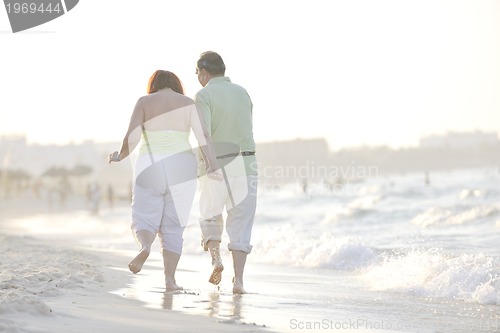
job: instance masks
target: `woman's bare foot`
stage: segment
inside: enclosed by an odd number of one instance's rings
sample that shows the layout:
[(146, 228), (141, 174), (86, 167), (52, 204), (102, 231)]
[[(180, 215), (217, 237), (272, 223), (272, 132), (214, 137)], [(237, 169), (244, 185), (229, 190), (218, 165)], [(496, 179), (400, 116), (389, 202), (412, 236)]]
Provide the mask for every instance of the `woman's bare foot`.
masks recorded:
[(135, 274), (136, 274), (142, 270), (143, 265), (148, 257), (150, 253), (150, 251), (146, 249), (143, 249), (129, 264), (128, 266), (131, 272)]
[(209, 282), (215, 285), (218, 285), (221, 281), (221, 274), (224, 269), (222, 262), (219, 257), (219, 259), (218, 260), (214, 260), (212, 261), (213, 271), (209, 279)]

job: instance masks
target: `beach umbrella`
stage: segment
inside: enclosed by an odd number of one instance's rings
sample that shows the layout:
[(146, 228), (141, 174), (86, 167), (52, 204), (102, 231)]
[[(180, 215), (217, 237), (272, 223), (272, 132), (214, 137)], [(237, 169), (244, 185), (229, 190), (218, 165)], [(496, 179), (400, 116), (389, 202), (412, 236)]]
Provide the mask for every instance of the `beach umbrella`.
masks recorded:
[(69, 170), (69, 175), (74, 176), (83, 176), (91, 174), (93, 171), (93, 170), (90, 166), (81, 164), (77, 164), (73, 169)]
[(51, 167), (42, 174), (42, 178), (43, 176), (50, 177), (64, 177), (70, 175), (70, 173), (66, 168), (62, 167)]
[(3, 169), (5, 170), (0, 170), (0, 175), (4, 175), (7, 179), (16, 180), (27, 180), (31, 178), (32, 177), (29, 173), (24, 170), (20, 169), (11, 170), (7, 169)]
[(79, 164), (69, 171), (70, 176), (78, 178), (77, 179), (77, 183), (76, 185), (79, 191), (83, 191), (82, 178), (83, 177), (88, 175), (92, 173), (94, 171), (93, 170), (90, 166), (82, 164)]

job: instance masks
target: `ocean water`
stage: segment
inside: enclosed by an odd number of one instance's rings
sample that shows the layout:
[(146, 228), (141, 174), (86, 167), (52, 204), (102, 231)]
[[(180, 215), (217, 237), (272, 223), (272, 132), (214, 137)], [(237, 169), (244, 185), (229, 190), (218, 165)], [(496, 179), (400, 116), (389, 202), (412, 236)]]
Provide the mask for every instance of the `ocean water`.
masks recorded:
[[(178, 311), (207, 314), (215, 317), (265, 325), (273, 330), (285, 332), (349, 331), (408, 332), (500, 332), (500, 171), (496, 169), (475, 169), (430, 173), (428, 185), (423, 174), (411, 174), (372, 178), (331, 190), (321, 184), (311, 185), (307, 194), (298, 183), (279, 188), (260, 189), (253, 238), (253, 248), (246, 271), (246, 286), (252, 294), (235, 297), (230, 294), (230, 284), (220, 292), (195, 291), (202, 300), (190, 302), (190, 296), (178, 296), (178, 306), (173, 306)], [(184, 253), (187, 257), (202, 255), (195, 222), (186, 232)], [(212, 303), (215, 294), (218, 306), (205, 306)], [(172, 309), (170, 299), (167, 308)]]
[[(252, 242), (254, 247), (246, 266), (245, 287), (251, 293), (244, 295), (232, 295), (230, 282), (231, 272), (229, 252), (224, 248), (223, 257), (226, 264), (223, 283), (218, 290), (206, 282), (210, 269), (210, 258), (201, 248), (195, 201), (191, 219), (184, 236), (184, 248), (177, 275), (178, 282), (186, 288), (185, 292), (175, 294), (163, 293), (162, 263), (156, 247), (141, 273), (134, 277), (134, 285), (117, 287), (117, 294), (141, 300), (144, 306), (211, 316), (223, 321), (253, 324), (279, 332), (349, 332), (353, 331), (396, 332), (500, 332), (500, 170), (493, 168), (445, 171), (429, 173), (429, 184), (425, 183), (423, 174), (407, 174), (371, 178), (331, 190), (321, 184), (311, 185), (307, 194), (298, 183), (278, 188), (259, 189), (258, 205)], [(85, 210), (50, 215), (44, 214), (16, 220), (16, 227), (29, 229), (39, 237), (58, 237), (90, 247), (117, 250), (131, 257), (138, 251), (129, 230), (130, 207), (119, 207), (112, 209), (103, 209), (98, 216), (92, 216)]]
[[(423, 174), (380, 177), (360, 183), (349, 184), (342, 190), (331, 193), (319, 185), (306, 194), (296, 187), (285, 191), (261, 194), (254, 240), (255, 249), (251, 257), (267, 265), (296, 268), (311, 285), (296, 285), (306, 296), (299, 299), (306, 304), (293, 314), (300, 317), (303, 329), (316, 323), (316, 329), (331, 330), (333, 321), (339, 328), (392, 330), (408, 332), (500, 332), (500, 171), (495, 169), (475, 169), (431, 173), (429, 185), (425, 183)], [(299, 324), (290, 321), (281, 328), (297, 332)], [(311, 300), (319, 301), (312, 306)]]

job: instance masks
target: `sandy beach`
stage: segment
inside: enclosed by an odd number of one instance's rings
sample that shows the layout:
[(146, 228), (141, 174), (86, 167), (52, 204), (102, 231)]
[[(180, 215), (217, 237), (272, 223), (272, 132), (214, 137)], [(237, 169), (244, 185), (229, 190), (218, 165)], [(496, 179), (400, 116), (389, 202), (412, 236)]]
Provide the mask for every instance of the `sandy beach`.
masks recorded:
[[(176, 295), (164, 293), (161, 287), (162, 268), (158, 267), (148, 280), (152, 269), (145, 267), (144, 271), (135, 276), (126, 269), (129, 259), (126, 253), (103, 248), (96, 243), (85, 245), (85, 237), (80, 237), (81, 242), (76, 241), (79, 235), (73, 224), (68, 222), (68, 229), (57, 232), (58, 225), (54, 224), (52, 230), (45, 228), (45, 233), (35, 226), (40, 219), (53, 220), (74, 215), (69, 207), (64, 211), (50, 211), (40, 203), (3, 202), (1, 207), (0, 230), (0, 252), (2, 256), (0, 260), (0, 332), (163, 332), (167, 331), (178, 332), (259, 332), (268, 331), (261, 325), (240, 322), (201, 315), (195, 316), (168, 309), (166, 304), (158, 308), (144, 306), (144, 302), (137, 297), (141, 290), (134, 289), (134, 280), (141, 279), (143, 284), (155, 280), (156, 293), (166, 300), (171, 299)], [(180, 268), (179, 275), (190, 276), (193, 272)], [(153, 254), (150, 261), (159, 265), (159, 256)], [(33, 229), (26, 228), (25, 223), (33, 223)], [(93, 223), (90, 213), (86, 222)], [(61, 237), (61, 232), (72, 236)], [(194, 281), (199, 277), (193, 277), (189, 278)], [(83, 211), (79, 214), (89, 214)]]

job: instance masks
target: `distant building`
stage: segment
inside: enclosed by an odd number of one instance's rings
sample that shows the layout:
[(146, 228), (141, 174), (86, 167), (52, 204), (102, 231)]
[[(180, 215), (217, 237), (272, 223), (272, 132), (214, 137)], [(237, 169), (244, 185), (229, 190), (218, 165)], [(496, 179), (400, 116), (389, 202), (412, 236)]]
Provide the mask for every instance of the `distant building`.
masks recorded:
[(22, 135), (5, 135), (0, 137), (0, 169), (19, 168), (23, 163), (19, 161), (26, 152), (27, 146), (26, 137)]
[(318, 166), (324, 166), (329, 164), (330, 151), (327, 141), (323, 138), (312, 139), (298, 139), (286, 141), (278, 141), (262, 143), (258, 143), (256, 147), (257, 158), (259, 167), (259, 173), (262, 179), (266, 182), (293, 182), (297, 181), (301, 182), (305, 181), (318, 180), (322, 178), (320, 174), (317, 170)]
[(323, 138), (313, 139), (300, 139), (285, 141), (278, 141), (262, 143), (258, 143), (256, 148), (259, 161), (270, 163), (300, 163), (309, 160), (313, 160), (318, 161), (326, 159), (329, 153), (329, 147), (327, 141)]
[(478, 131), (474, 132), (468, 133), (451, 132), (444, 135), (433, 135), (421, 138), (420, 143), (420, 148), (440, 148), (463, 149), (475, 148), (499, 145), (500, 141), (497, 133), (491, 132), (483, 132)]
[(4, 136), (0, 136), (0, 154), (5, 156), (9, 155), (12, 151), (19, 151), (25, 149), (26, 149), (27, 146), (26, 137), (22, 135), (2, 135)]

